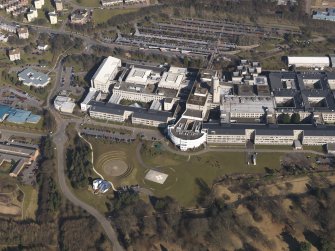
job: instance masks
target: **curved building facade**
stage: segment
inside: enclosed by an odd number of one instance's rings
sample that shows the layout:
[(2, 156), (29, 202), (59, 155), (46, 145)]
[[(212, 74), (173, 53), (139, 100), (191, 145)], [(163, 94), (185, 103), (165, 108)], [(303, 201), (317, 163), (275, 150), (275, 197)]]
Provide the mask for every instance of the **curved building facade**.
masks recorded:
[(168, 136), (175, 145), (179, 147), (181, 151), (185, 151), (197, 148), (206, 143), (207, 136), (207, 132), (206, 132), (202, 130), (194, 131), (196, 130), (185, 130), (182, 125), (179, 123), (175, 125), (173, 125), (168, 127)]

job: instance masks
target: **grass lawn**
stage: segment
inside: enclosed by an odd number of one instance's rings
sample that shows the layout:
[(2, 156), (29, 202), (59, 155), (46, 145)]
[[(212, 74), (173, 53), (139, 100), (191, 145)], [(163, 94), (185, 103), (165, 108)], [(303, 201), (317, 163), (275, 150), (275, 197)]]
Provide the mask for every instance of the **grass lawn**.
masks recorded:
[(38, 205), (38, 191), (31, 186), (23, 185), (19, 187), (24, 193), (25, 195), (23, 205), (23, 219), (31, 219), (35, 220), (36, 215), (35, 215)]
[[(160, 189), (160, 185), (155, 184), (149, 181), (144, 182), (152, 188), (153, 188), (157, 196), (163, 196), (168, 195), (173, 197), (179, 201), (183, 206), (193, 206), (195, 202), (200, 189), (197, 184), (197, 180), (202, 178), (210, 187), (216, 178), (227, 174), (240, 173), (265, 173), (265, 167), (274, 168), (279, 168), (281, 154), (271, 153), (261, 153), (257, 155), (257, 166), (248, 166), (246, 163), (246, 157), (245, 153), (234, 153), (214, 152), (188, 157), (172, 154), (164, 151), (163, 153), (154, 157), (144, 156), (145, 162), (157, 167), (159, 171), (169, 174), (167, 187)], [(172, 179), (173, 184), (170, 183)]]
[(322, 153), (326, 151), (325, 150), (324, 146), (320, 145), (314, 145), (316, 146), (310, 145), (311, 146), (307, 145), (304, 145), (303, 148), (305, 150), (310, 150), (320, 152)]
[(0, 173), (7, 174), (9, 174), (10, 170), (11, 172), (12, 167), (12, 163), (7, 161), (4, 161), (0, 166)]
[(100, 5), (100, 1), (98, 0), (75, 0), (76, 4), (77, 4), (84, 7), (99, 7)]
[(91, 191), (87, 188), (74, 189), (72, 188), (70, 183), (68, 185), (71, 189), (75, 196), (82, 201), (92, 206), (98, 210), (99, 212), (103, 213), (103, 214), (108, 212), (107, 205), (106, 207), (106, 202), (109, 200), (108, 197), (111, 196), (113, 197), (113, 194), (112, 190), (108, 191), (106, 194), (96, 195)]
[[(246, 153), (240, 153), (211, 152), (204, 154), (192, 156), (185, 156), (171, 153), (163, 149), (161, 153), (152, 155), (147, 151), (142, 153), (143, 161), (150, 167), (158, 171), (168, 174), (169, 176), (164, 184), (162, 185), (146, 180), (144, 178), (149, 169), (141, 166), (136, 158), (136, 148), (138, 143), (128, 144), (114, 144), (104, 143), (100, 140), (90, 139), (94, 152), (94, 164), (97, 164), (100, 156), (108, 152), (123, 152), (127, 157), (127, 163), (133, 164), (133, 170), (127, 177), (123, 178), (107, 177), (101, 167), (95, 165), (95, 167), (105, 178), (110, 180), (117, 186), (121, 185), (138, 184), (142, 187), (149, 189), (157, 196), (170, 196), (175, 198), (182, 205), (186, 207), (195, 205), (197, 196), (200, 190), (196, 180), (201, 179), (211, 186), (213, 182), (216, 178), (227, 174), (240, 173), (265, 173), (265, 167), (274, 168), (280, 167), (280, 158), (282, 154), (276, 153), (259, 153), (257, 156), (257, 166), (248, 166), (246, 163)], [(147, 146), (151, 147), (149, 142)]]
[[(97, 9), (93, 11), (93, 19), (96, 25), (97, 24), (98, 24), (106, 22), (106, 21), (114, 16), (119, 15), (130, 13), (138, 11), (138, 8), (128, 8), (124, 9)], [(84, 1), (86, 0), (81, 0)]]
[(255, 149), (272, 149), (276, 150), (274, 149), (283, 150), (293, 150), (293, 146), (287, 145), (255, 145)]
[(45, 51), (40, 54), (31, 54), (29, 53), (27, 54), (23, 52), (23, 54), (21, 51), (21, 59), (23, 63), (36, 64), (40, 64), (40, 60), (42, 60), (46, 61), (49, 66), (52, 66), (54, 62), (53, 62), (57, 57), (57, 55), (56, 55), (49, 50)]
[(41, 117), (40, 121), (37, 123), (36, 124), (30, 123), (19, 124), (11, 123), (7, 121), (3, 121), (0, 125), (6, 128), (20, 129), (38, 131), (42, 131), (44, 130), (43, 125), (43, 117)]

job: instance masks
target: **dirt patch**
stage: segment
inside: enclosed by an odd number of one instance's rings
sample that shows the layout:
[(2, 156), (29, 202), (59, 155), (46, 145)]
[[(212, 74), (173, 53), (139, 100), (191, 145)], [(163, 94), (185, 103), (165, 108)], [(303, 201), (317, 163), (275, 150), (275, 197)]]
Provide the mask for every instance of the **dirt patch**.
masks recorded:
[[(248, 222), (250, 226), (254, 226), (258, 228), (266, 238), (274, 244), (275, 248), (275, 250), (287, 250), (288, 248), (287, 244), (281, 240), (280, 235), (284, 226), (285, 225), (274, 223), (271, 218), (267, 213), (263, 211), (261, 214), (262, 216), (262, 220), (258, 222), (255, 221), (252, 216), (250, 212), (245, 206), (241, 205), (237, 208), (237, 212), (239, 216), (239, 217), (243, 217), (244, 221), (244, 222)], [(256, 240), (249, 239), (251, 240), (248, 240), (254, 244), (259, 250), (268, 250), (268, 247), (265, 247), (260, 243)]]
[(221, 198), (225, 199), (226, 202), (231, 203), (236, 202), (239, 198), (241, 196), (240, 194), (231, 192), (227, 187), (218, 185), (220, 186), (214, 186), (214, 194), (216, 198)]
[(19, 206), (13, 205), (5, 205), (1, 203), (0, 204), (0, 214), (16, 216), (21, 214), (21, 208)]
[(11, 198), (7, 195), (3, 194), (0, 194), (0, 203), (5, 204), (7, 204), (11, 202)]

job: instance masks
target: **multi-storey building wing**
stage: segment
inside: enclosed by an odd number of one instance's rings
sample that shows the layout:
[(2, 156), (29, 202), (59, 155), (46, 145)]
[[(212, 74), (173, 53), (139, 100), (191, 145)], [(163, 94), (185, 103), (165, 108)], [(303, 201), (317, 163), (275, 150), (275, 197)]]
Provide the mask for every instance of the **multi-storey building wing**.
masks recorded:
[[(92, 88), (82, 104), (82, 111), (88, 111), (90, 116), (99, 119), (157, 127), (166, 127), (167, 136), (183, 151), (199, 147), (204, 144), (244, 144), (248, 143), (270, 145), (294, 145), (300, 148), (304, 145), (321, 145), (335, 142), (335, 100), (334, 96), (335, 86), (335, 74), (321, 71), (291, 72), (287, 71), (263, 73), (260, 63), (242, 60), (240, 65), (232, 73), (230, 78), (213, 70), (201, 70), (193, 72), (187, 69), (165, 65), (160, 67), (144, 65), (123, 65), (119, 59), (109, 57), (105, 59), (92, 79)], [(298, 122), (292, 119), (293, 115), (298, 118)], [(281, 118), (288, 117), (289, 121)]]

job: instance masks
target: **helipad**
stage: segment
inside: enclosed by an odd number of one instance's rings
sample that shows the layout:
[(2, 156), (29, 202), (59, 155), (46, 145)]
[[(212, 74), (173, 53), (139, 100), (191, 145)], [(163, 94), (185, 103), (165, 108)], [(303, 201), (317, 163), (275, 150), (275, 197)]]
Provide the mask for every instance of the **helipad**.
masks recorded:
[(149, 170), (147, 174), (145, 175), (145, 179), (146, 179), (153, 182), (161, 184), (165, 184), (164, 183), (166, 180), (168, 176), (167, 174), (163, 173), (153, 170)]

